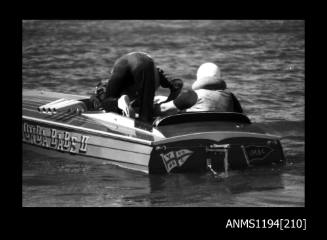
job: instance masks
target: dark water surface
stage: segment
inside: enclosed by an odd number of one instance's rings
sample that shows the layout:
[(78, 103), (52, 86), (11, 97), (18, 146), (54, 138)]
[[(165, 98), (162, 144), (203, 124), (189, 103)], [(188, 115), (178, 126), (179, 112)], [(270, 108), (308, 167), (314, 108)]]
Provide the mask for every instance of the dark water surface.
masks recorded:
[[(304, 21), (257, 21), (213, 21), (209, 20), (175, 21), (149, 21), (122, 20), (118, 21), (23, 21), (22, 57), (23, 56), (22, 82), (25, 89), (40, 89), (67, 93), (90, 94), (98, 80), (106, 78), (115, 60), (123, 54), (134, 51), (148, 52), (164, 70), (184, 80), (186, 88), (190, 86), (195, 79), (196, 71), (200, 64), (210, 61), (219, 65), (227, 85), (237, 96), (250, 119), (258, 124), (268, 132), (282, 137), (282, 144), (288, 161), (285, 167), (269, 167), (231, 172), (231, 177), (220, 182), (209, 174), (176, 174), (157, 176), (151, 176), (109, 165), (64, 160), (55, 155), (49, 156), (35, 149), (23, 150), (23, 206), (230, 206), (234, 207), (253, 206), (304, 206), (304, 164), (304, 122), (305, 77), (304, 72)], [(159, 94), (168, 94), (160, 90)]]

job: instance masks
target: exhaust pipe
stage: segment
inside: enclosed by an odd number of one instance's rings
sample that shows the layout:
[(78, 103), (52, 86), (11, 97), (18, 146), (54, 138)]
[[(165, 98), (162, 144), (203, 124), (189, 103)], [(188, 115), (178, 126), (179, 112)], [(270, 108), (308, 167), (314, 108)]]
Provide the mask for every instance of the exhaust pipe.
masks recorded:
[(65, 101), (57, 103), (58, 104), (50, 105), (47, 109), (48, 111), (53, 112), (57, 112), (59, 108), (60, 109), (62, 110), (64, 106), (65, 107), (70, 106), (78, 101), (74, 100), (65, 100)]
[(66, 99), (62, 98), (60, 99), (59, 99), (55, 101), (49, 103), (41, 106), (37, 108), (38, 111), (43, 113), (47, 113), (47, 108), (54, 104), (61, 103), (59, 102), (67, 101)]
[(38, 111), (50, 115), (58, 113), (57, 112), (71, 111), (76, 111), (77, 113), (84, 112), (86, 108), (85, 104), (81, 101), (74, 100), (60, 99), (58, 100), (45, 105), (38, 107)]
[(55, 112), (60, 112), (67, 111), (76, 110), (77, 106), (78, 106), (82, 103), (79, 101), (74, 100), (70, 102), (68, 102), (65, 104), (59, 106), (55, 106), (57, 107), (50, 109)]

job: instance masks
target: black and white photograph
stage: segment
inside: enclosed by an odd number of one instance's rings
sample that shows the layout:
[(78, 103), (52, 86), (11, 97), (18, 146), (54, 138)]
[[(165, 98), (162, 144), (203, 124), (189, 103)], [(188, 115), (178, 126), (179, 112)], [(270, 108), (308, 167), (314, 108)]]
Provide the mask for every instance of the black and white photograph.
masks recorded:
[(174, 19), (61, 20), (49, 19), (45, 20), (21, 19), (22, 42), (22, 207), (219, 207), (223, 208), (248, 207), (258, 208), (277, 207), (305, 207), (305, 20), (252, 19), (246, 20)]

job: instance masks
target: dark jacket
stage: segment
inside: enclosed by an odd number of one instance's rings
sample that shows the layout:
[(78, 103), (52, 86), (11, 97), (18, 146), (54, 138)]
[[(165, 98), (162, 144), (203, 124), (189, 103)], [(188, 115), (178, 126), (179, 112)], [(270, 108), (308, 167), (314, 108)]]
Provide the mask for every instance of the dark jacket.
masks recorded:
[(174, 89), (170, 79), (163, 72), (163, 71), (157, 68), (152, 58), (148, 54), (136, 52), (124, 55), (117, 60), (114, 64), (110, 78), (107, 85), (105, 98), (102, 102), (103, 108), (107, 111), (112, 111), (120, 113), (122, 112), (118, 108), (118, 98), (126, 93), (133, 102), (132, 107), (136, 108), (139, 115), (139, 120), (147, 122), (152, 122), (153, 118), (153, 103), (156, 87), (161, 86), (167, 88)]

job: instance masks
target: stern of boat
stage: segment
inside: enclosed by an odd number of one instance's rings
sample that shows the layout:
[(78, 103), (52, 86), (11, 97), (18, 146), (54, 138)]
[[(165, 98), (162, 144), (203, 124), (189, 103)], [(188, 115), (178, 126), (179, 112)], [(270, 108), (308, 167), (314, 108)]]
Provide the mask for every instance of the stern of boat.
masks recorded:
[(282, 147), (279, 138), (275, 136), (262, 134), (240, 133), (242, 134), (234, 133), (210, 132), (212, 133), (192, 134), (183, 137), (163, 140), (156, 143), (151, 154), (149, 165), (149, 172), (152, 173), (205, 171), (210, 170), (214, 172), (227, 172), (231, 170), (243, 169), (254, 166), (278, 164), (284, 163), (285, 159)]

